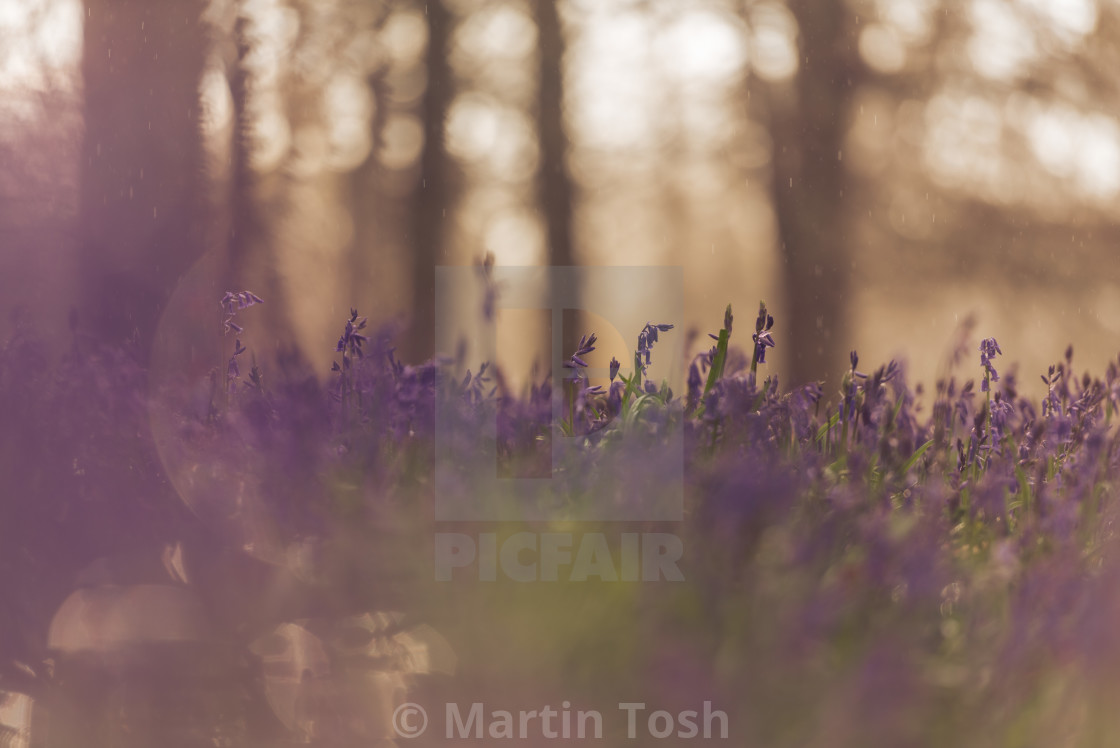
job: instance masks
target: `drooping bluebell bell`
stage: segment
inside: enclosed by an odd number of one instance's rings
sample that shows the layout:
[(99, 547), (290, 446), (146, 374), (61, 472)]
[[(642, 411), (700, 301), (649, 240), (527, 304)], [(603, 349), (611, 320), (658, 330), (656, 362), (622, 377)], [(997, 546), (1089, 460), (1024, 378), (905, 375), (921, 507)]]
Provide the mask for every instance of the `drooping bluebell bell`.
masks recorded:
[(563, 362), (563, 367), (574, 370), (576, 377), (582, 376), (582, 370), (589, 366), (582, 357), (587, 355), (594, 351), (597, 340), (597, 334), (593, 333), (589, 336), (585, 335), (581, 337), (576, 350), (567, 360)]
[(240, 377), (240, 369), (237, 361), (237, 357), (245, 353), (247, 349), (242, 344), (239, 338), (235, 340), (235, 348), (228, 360), (227, 369), (227, 388), (232, 392), (235, 386), (236, 379)]
[(263, 303), (263, 299), (249, 291), (243, 291), (237, 292), (227, 291), (219, 301), (225, 315), (223, 322), (224, 333), (228, 334), (231, 330), (240, 335), (243, 331), (243, 327), (233, 321), (237, 312), (252, 306)]
[(985, 392), (989, 391), (989, 381), (999, 382), (999, 375), (993, 364), (991, 363), (996, 355), (1003, 355), (995, 338), (986, 338), (981, 341), (979, 349), (981, 356), (981, 364), (985, 370), (985, 376), (981, 386), (981, 391)]
[(776, 347), (771, 333), (768, 330), (754, 335), (756, 344), (757, 358), (758, 363), (765, 363), (766, 348)]
[(756, 322), (755, 331), (752, 336), (754, 343), (754, 349), (751, 370), (755, 372), (757, 364), (765, 362), (766, 348), (776, 347), (771, 332), (774, 322), (773, 316), (768, 313), (765, 303), (760, 303), (759, 312)]
[(337, 343), (335, 350), (343, 353), (344, 367), (349, 365), (349, 360), (353, 358), (361, 358), (363, 354), (363, 345), (368, 341), (368, 337), (360, 333), (367, 326), (367, 318), (359, 317), (356, 309), (351, 309), (350, 318), (345, 322), (344, 330)]
[(674, 324), (663, 324), (647, 323), (639, 334), (637, 348), (638, 357), (640, 362), (642, 374), (644, 375), (651, 361), (651, 351), (652, 347), (658, 340), (658, 333), (667, 331), (674, 328)]
[(260, 297), (249, 291), (243, 291), (237, 292), (227, 291), (222, 298), (220, 302), (223, 309), (227, 314), (232, 315), (238, 311), (252, 306), (256, 304), (264, 303)]
[(990, 422), (995, 433), (997, 442), (1007, 433), (1010, 421), (1014, 413), (1014, 408), (1010, 402), (1004, 398), (1002, 392), (996, 392), (991, 405)]

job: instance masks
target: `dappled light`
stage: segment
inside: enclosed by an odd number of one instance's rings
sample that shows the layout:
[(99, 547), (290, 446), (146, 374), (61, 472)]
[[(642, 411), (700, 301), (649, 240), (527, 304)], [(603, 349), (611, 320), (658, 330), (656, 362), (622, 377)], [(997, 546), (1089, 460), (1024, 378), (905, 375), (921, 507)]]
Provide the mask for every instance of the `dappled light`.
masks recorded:
[(80, 85), (75, 70), (82, 53), (82, 6), (78, 0), (31, 0), (24, 2), (9, 1), (0, 4), (0, 37), (3, 41), (0, 53), (0, 78), (4, 83), (6, 103), (10, 105), (22, 95), (47, 89), (72, 90)]
[[(265, 0), (0, 0), (0, 746), (384, 745), (457, 739), (502, 741), (552, 739), (544, 727), (633, 700), (640, 738), (689, 741), (688, 718), (722, 710), (736, 746), (1096, 745), (1113, 730), (1106, 700), (1117, 688), (1114, 501), (1120, 403), (1120, 4), (1104, 0)], [(639, 743), (622, 712), (602, 717), (605, 744)], [(473, 717), (444, 707), (487, 702)]]
[(482, 172), (488, 179), (506, 179), (517, 182), (526, 180), (535, 173), (537, 165), (536, 146), (530, 121), (523, 113), (512, 107), (505, 106), (482, 95), (467, 94), (453, 102), (448, 113), (447, 126), (447, 146), (450, 154)]

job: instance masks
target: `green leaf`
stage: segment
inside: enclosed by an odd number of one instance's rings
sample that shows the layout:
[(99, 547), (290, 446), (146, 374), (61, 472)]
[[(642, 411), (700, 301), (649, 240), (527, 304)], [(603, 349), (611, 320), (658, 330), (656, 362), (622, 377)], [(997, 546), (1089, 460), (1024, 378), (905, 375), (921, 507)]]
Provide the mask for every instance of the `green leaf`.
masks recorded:
[(833, 413), (829, 420), (826, 422), (819, 428), (814, 441), (823, 442), (827, 433), (833, 428), (835, 427), (839, 420), (839, 413)]
[(900, 472), (901, 475), (906, 475), (910, 470), (933, 444), (933, 440), (931, 438), (917, 448), (908, 460), (903, 465)]
[(715, 356), (713, 358), (703, 393), (705, 397), (722, 375), (726, 361), (730, 334), (727, 329), (721, 329), (717, 343)]
[[(711, 363), (708, 376), (702, 394), (700, 403), (694, 414), (696, 418), (701, 418), (705, 411), (703, 400), (717, 381), (722, 375), (726, 360), (730, 334), (728, 329), (722, 328), (719, 334), (715, 354)], [(731, 306), (729, 303), (725, 315), (725, 320), (731, 319)]]

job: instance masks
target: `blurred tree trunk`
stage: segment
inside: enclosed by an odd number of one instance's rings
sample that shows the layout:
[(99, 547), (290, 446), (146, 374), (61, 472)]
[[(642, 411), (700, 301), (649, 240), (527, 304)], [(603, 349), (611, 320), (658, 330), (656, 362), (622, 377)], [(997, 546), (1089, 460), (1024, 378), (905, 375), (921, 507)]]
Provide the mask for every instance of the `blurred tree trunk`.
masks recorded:
[(429, 0), (425, 6), (428, 29), (428, 45), (426, 55), (427, 83), (422, 112), (425, 137), (420, 168), (420, 180), (415, 198), (412, 279), (412, 320), (411, 335), (404, 356), (416, 362), (429, 359), (434, 354), (435, 305), (435, 268), (441, 258), (444, 235), (444, 226), (451, 193), (448, 182), (451, 176), (445, 149), (444, 129), (447, 113), (454, 94), (454, 83), (447, 52), (452, 20), (441, 0)]
[(244, 61), (250, 51), (248, 36), (249, 21), (244, 9), (244, 3), (239, 3), (234, 29), (235, 58), (232, 63), (229, 81), (233, 114), (233, 133), (230, 145), (230, 187), (229, 200), (230, 222), (227, 246), (227, 269), (225, 281), (227, 290), (241, 290), (247, 286), (247, 262), (256, 221), (253, 197), (254, 182), (250, 165), (252, 122), (248, 108), (249, 88), (249, 72)]
[(769, 88), (770, 132), (773, 142), (773, 198), (783, 263), (786, 319), (780, 324), (788, 330), (790, 384), (795, 385), (815, 380), (836, 381), (846, 363), (845, 340), (850, 338), (847, 332), (846, 307), (850, 262), (845, 210), (848, 182), (842, 151), (853, 96), (858, 87), (861, 70), (854, 39), (854, 20), (845, 3), (821, 3), (810, 0), (791, 0), (788, 4), (799, 25), (799, 69), (793, 82), (772, 84)]
[[(385, 262), (392, 261), (384, 254), (393, 244), (384, 237), (391, 231), (387, 225), (397, 217), (393, 208), (401, 209), (394, 197), (382, 194), (379, 181), (382, 177), (378, 154), (380, 149), (387, 105), (383, 76), (371, 75), (366, 79), (376, 102), (370, 128), (373, 145), (366, 161), (350, 173), (348, 192), (349, 207), (354, 220), (354, 235), (349, 260), (351, 269), (348, 290), (349, 297), (359, 310), (372, 311), (377, 299), (386, 299), (388, 284), (384, 283)], [(402, 256), (396, 261), (406, 263), (412, 261)], [(378, 311), (385, 313), (385, 305), (380, 305)], [(401, 200), (403, 207), (408, 203)]]
[[(568, 266), (576, 264), (572, 236), (573, 210), (573, 187), (566, 166), (567, 138), (564, 123), (564, 82), (563, 65), (566, 46), (556, 0), (538, 0), (532, 4), (538, 29), (539, 59), (538, 117), (538, 141), (540, 157), (538, 176), (538, 194), (547, 240), (548, 262), (549, 266)], [(570, 354), (577, 347), (583, 323), (577, 311), (564, 321), (561, 338), (564, 355)], [(554, 285), (551, 291), (554, 298), (558, 290)]]
[(262, 191), (261, 177), (253, 170), (254, 124), (250, 107), (252, 96), (252, 72), (246, 62), (252, 50), (252, 17), (247, 0), (237, 0), (237, 11), (233, 31), (233, 57), (228, 60), (233, 130), (229, 148), (228, 196), (214, 209), (226, 212), (228, 222), (219, 295), (227, 291), (251, 290), (269, 302), (258, 317), (262, 320), (257, 327), (267, 330), (266, 337), (287, 345), (296, 338), (290, 314), (292, 306), (286, 302), (275, 250), (269, 239), (269, 213), (260, 198)]
[(203, 252), (201, 187), (203, 151), (199, 113), (199, 85), (204, 62), (205, 36), (200, 22), (203, 0), (170, 0), (156, 5), (146, 0), (86, 0), (84, 42), (84, 138), (80, 182), (79, 232), (81, 243), (78, 307), (82, 325), (107, 341), (135, 340), (143, 356), (149, 351), (161, 310), (180, 276)]
[(567, 141), (563, 116), (564, 90), (563, 65), (565, 42), (555, 0), (540, 0), (533, 4), (538, 27), (539, 49), (539, 96), (538, 100), (540, 167), (538, 174), (538, 189), (545, 221), (550, 265), (563, 266), (574, 264), (572, 233), (573, 188), (566, 167)]

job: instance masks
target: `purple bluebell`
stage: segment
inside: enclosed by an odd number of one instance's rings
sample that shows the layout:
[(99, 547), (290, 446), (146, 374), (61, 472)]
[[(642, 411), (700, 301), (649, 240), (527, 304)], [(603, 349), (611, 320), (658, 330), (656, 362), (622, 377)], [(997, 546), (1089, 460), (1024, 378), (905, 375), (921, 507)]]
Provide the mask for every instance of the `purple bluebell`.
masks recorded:
[(765, 303), (760, 303), (760, 307), (758, 316), (756, 319), (756, 333), (760, 333), (766, 330), (771, 329), (774, 323), (774, 317), (768, 313)]
[(664, 324), (647, 323), (639, 334), (638, 340), (637, 351), (643, 376), (651, 361), (651, 357), (650, 352), (653, 345), (658, 339), (658, 333), (667, 331), (674, 328), (673, 324)]
[(228, 290), (220, 300), (220, 304), (225, 314), (223, 321), (224, 334), (228, 334), (231, 330), (237, 334), (243, 333), (244, 328), (233, 321), (237, 312), (244, 309), (264, 302), (259, 296), (249, 291), (233, 292)]
[(756, 322), (756, 329), (753, 335), (754, 348), (751, 369), (752, 373), (756, 370), (757, 363), (765, 363), (766, 348), (775, 347), (775, 343), (770, 332), (774, 323), (774, 317), (768, 313), (765, 303), (760, 302), (759, 312)]
[(223, 309), (226, 313), (231, 315), (238, 311), (263, 302), (261, 298), (255, 294), (249, 291), (245, 291), (237, 292), (227, 291), (222, 298), (220, 302)]
[(576, 370), (578, 376), (583, 373), (581, 370), (589, 366), (582, 357), (589, 354), (594, 351), (597, 340), (597, 335), (593, 332), (590, 336), (582, 335), (575, 352), (563, 363), (563, 367)]
[(754, 334), (753, 338), (755, 342), (757, 361), (759, 363), (765, 363), (766, 348), (776, 347), (772, 335), (768, 330), (763, 332)]
[(237, 361), (237, 357), (245, 353), (247, 349), (242, 344), (240, 339), (235, 339), (235, 348), (227, 363), (227, 387), (231, 390), (234, 388), (236, 379), (240, 376), (240, 369)]
[(344, 352), (344, 358), (349, 356), (361, 358), (363, 354), (362, 345), (368, 341), (368, 337), (358, 332), (366, 327), (368, 320), (364, 317), (359, 317), (356, 309), (351, 309), (350, 318), (346, 321), (343, 332), (336, 345), (336, 352)]
[(985, 370), (985, 376), (981, 386), (981, 391), (985, 392), (989, 391), (989, 381), (999, 382), (999, 376), (997, 371), (990, 361), (997, 355), (1003, 355), (998, 344), (994, 338), (986, 338), (981, 341), (979, 349), (981, 356), (981, 364)]

